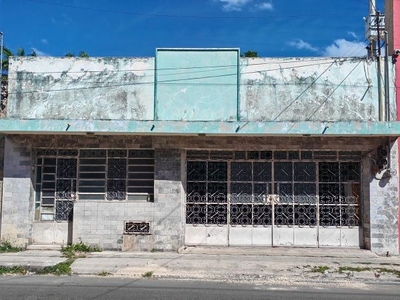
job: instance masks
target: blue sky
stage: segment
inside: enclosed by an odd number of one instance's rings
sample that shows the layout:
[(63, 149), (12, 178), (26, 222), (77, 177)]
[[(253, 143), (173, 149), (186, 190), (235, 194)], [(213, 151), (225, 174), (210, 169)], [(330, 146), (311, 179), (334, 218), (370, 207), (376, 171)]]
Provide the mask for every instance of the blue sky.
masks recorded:
[[(356, 56), (365, 54), (364, 18), (369, 12), (368, 0), (201, 0), (17, 0), (0, 0), (0, 29), (4, 34), (4, 45), (16, 53), (17, 48), (24, 48), (27, 53), (34, 49), (39, 55), (62, 56), (69, 52), (78, 53), (83, 50), (91, 56), (114, 56), (143, 57), (154, 56), (156, 48), (240, 48), (242, 53), (248, 50), (258, 51), (259, 56), (270, 57), (326, 56)], [(384, 12), (383, 0), (376, 0), (377, 9)]]

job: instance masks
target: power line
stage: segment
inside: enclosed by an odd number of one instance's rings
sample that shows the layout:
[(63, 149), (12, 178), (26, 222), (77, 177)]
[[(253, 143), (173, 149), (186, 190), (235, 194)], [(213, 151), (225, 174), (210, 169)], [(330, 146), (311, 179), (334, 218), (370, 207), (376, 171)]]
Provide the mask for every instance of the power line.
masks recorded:
[[(111, 13), (127, 15), (132, 15), (152, 17), (178, 18), (195, 18), (218, 19), (265, 19), (265, 16), (216, 16), (194, 15), (181, 15), (161, 14), (145, 13), (125, 11), (111, 10), (91, 7), (71, 5), (67, 4), (55, 3), (46, 1), (38, 0), (26, 0), (26, 1), (43, 4), (70, 8), (87, 10), (96, 11), (107, 13)], [(335, 12), (312, 14), (284, 15), (269, 15), (268, 18), (289, 18), (310, 17), (323, 16), (343, 14), (349, 14), (358, 13), (358, 11), (341, 11), (339, 12)]]
[[(154, 69), (156, 68), (140, 69), (125, 69), (111, 70), (105, 69), (108, 71), (112, 71), (113, 73), (126, 72), (132, 72), (155, 71), (181, 70), (203, 69), (207, 69), (206, 72), (208, 72), (210, 68), (222, 68), (220, 69), (226, 68), (237, 67), (237, 64), (230, 64), (226, 65), (215, 65), (203, 66), (205, 65), (200, 66), (180, 67), (160, 68)], [(95, 70), (85, 70), (81, 71), (42, 71), (28, 72), (34, 74), (59, 74), (66, 73), (70, 74), (101, 73), (105, 71), (105, 70), (93, 71)], [(267, 65), (274, 64), (288, 64), (297, 62), (292, 60), (284, 61), (275, 61), (271, 60), (271, 61), (259, 63), (252, 63), (251, 66)], [(312, 62), (316, 62), (330, 60), (333, 58), (327, 57), (323, 57), (315, 59), (308, 60)], [(261, 71), (278, 70), (276, 69), (268, 69)], [(349, 58), (340, 58), (345, 60)], [(308, 66), (307, 64), (303, 66)]]
[[(213, 83), (198, 82), (200, 83), (192, 82), (186, 82), (189, 80), (212, 79), (223, 77), (233, 76), (237, 76), (237, 73), (229, 73), (227, 74), (223, 74), (206, 76), (189, 78), (183, 78), (162, 80), (155, 82), (158, 84), (164, 85), (167, 84), (171, 85), (175, 84), (196, 85), (221, 85), (236, 85), (236, 83), (219, 83), (211, 82)], [(58, 89), (44, 90), (39, 91), (37, 90), (33, 91), (11, 92), (8, 94), (18, 94), (35, 93), (56, 92), (76, 90), (82, 90), (104, 88), (121, 87), (125, 86), (142, 85), (154, 85), (155, 83), (154, 81), (147, 82), (140, 82), (121, 84), (122, 83), (97, 86), (91, 86)], [(243, 72), (240, 74), (251, 74), (272, 71), (288, 69), (292, 69), (294, 67), (289, 67), (285, 68), (280, 68), (265, 70), (260, 70), (248, 72)], [(331, 62), (325, 62), (327, 63), (309, 64), (295, 67), (297, 68), (306, 67), (330, 63)], [(281, 84), (273, 83), (257, 83), (257, 85), (291, 85), (286, 83)], [(241, 83), (238, 85), (255, 85), (253, 84), (245, 84)], [(107, 82), (96, 82), (97, 85)], [(332, 65), (339, 60), (337, 59), (330, 65)], [(295, 85), (299, 85), (298, 83)]]
[(319, 106), (306, 120), (306, 121), (310, 121), (310, 120), (314, 115), (329, 99), (333, 94), (342, 84), (351, 74), (358, 66), (361, 62), (360, 60), (357, 64), (345, 77), (336, 87), (326, 98)]
[[(291, 106), (309, 89), (314, 85), (315, 85), (317, 80), (333, 66), (339, 59), (340, 58), (338, 58), (334, 60), (331, 65), (328, 66), (312, 83), (303, 91), (280, 112), (274, 119), (275, 122), (282, 114), (285, 111)], [(347, 50), (344, 54), (345, 54), (354, 48), (355, 45), (352, 46), (352, 47)], [(360, 46), (359, 46), (350, 54), (352, 54), (360, 48)]]
[(336, 61), (333, 61), (332, 64), (327, 67), (312, 83), (303, 91), (288, 105), (282, 110), (281, 111), (273, 120), (274, 121), (276, 121), (283, 113), (285, 111), (296, 102), (299, 98), (315, 84), (317, 80), (333, 66)]

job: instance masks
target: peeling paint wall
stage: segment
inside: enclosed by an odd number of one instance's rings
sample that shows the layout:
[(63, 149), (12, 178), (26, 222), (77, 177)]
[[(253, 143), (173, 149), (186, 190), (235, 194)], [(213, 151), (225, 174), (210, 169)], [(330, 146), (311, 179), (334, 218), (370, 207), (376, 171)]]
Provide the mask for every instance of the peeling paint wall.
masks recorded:
[(33, 119), (113, 119), (152, 120), (154, 113), (153, 95), (154, 91), (154, 58), (63, 58), (41, 57), (27, 57), (23, 58), (13, 57), (10, 61), (9, 84), (10, 100), (7, 108), (8, 118)]
[[(342, 121), (346, 120), (361, 121), (377, 121), (379, 116), (376, 63), (360, 58), (284, 58), (280, 59), (264, 58), (247, 58), (241, 60), (241, 84), (240, 115), (243, 120), (256, 121)], [(391, 95), (392, 119), (395, 119), (395, 103), (393, 95)]]
[[(237, 62), (239, 66), (233, 64), (234, 58), (232, 54), (226, 62), (218, 58), (223, 54), (214, 55), (211, 49), (209, 55), (192, 53), (182, 61), (179, 61), (179, 51), (174, 53), (174, 61), (164, 52), (160, 61), (155, 64), (155, 58), (82, 58), (16, 57), (11, 59), (9, 78), (9, 97), (7, 111), (8, 119), (36, 119), (143, 120), (222, 121), (358, 121), (378, 121), (379, 112), (376, 63), (361, 58), (241, 58)], [(391, 117), (395, 120), (396, 110), (393, 86), (391, 86)], [(239, 67), (239, 81), (234, 72)], [(191, 74), (182, 76), (182, 70)], [(159, 82), (155, 83), (157, 71)], [(390, 70), (391, 77), (394, 70)]]

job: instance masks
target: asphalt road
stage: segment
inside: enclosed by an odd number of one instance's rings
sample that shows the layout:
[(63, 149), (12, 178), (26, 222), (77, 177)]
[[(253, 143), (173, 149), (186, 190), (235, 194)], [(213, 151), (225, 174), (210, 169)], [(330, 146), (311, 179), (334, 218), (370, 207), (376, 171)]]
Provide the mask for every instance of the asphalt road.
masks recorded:
[(285, 299), (308, 300), (318, 299), (335, 300), (345, 299), (358, 300), (380, 299), (387, 300), (391, 299), (400, 300), (400, 285), (361, 285), (356, 288), (341, 287), (334, 284), (315, 285), (315, 284), (297, 286), (293, 285), (258, 285), (192, 281), (143, 279), (104, 277), (81, 277), (73, 276), (69, 277), (35, 276), (6, 276), (0, 277), (0, 299), (27, 299), (31, 300), (42, 299), (113, 299), (144, 299), (148, 300), (159, 299), (199, 300), (212, 299), (240, 300), (251, 299), (266, 299), (281, 300)]

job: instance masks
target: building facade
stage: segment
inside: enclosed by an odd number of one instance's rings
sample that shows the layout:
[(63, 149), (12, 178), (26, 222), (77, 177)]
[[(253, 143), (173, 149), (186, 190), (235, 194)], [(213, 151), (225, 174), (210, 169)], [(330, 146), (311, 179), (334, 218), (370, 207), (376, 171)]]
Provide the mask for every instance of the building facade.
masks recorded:
[[(394, 86), (390, 86), (389, 121), (380, 120), (376, 64), (364, 58), (241, 58), (238, 49), (157, 49), (155, 58), (55, 58), (31, 57), (10, 59), (9, 91), (5, 117), (0, 122), (4, 146), (4, 161), (0, 237), (20, 245), (83, 242), (114, 250), (176, 250), (185, 245), (351, 247), (366, 248), (380, 254), (399, 254), (399, 216), (398, 137), (400, 130)], [(391, 79), (395, 74), (393, 64), (389, 70)]]

